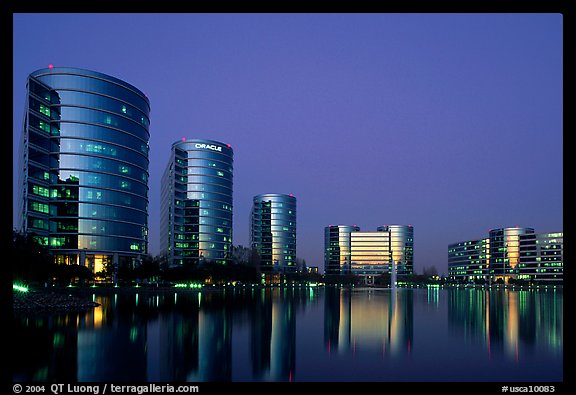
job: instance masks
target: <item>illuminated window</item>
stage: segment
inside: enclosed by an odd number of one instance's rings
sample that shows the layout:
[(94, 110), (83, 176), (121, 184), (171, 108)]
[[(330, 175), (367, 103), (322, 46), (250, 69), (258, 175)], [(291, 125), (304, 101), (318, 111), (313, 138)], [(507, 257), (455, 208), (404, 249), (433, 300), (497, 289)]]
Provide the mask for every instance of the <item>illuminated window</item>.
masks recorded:
[(49, 208), (48, 204), (32, 201), (30, 204), (30, 209), (33, 211), (35, 211), (43, 213), (49, 213)]
[(39, 108), (39, 112), (49, 117), (50, 117), (50, 109), (42, 104), (40, 104)]
[(48, 188), (36, 185), (33, 185), (32, 190), (33, 194), (34, 194), (45, 197), (49, 197), (49, 192)]
[(50, 246), (53, 247), (60, 247), (64, 245), (65, 243), (65, 238), (63, 237), (51, 237), (50, 240)]
[(50, 128), (49, 124), (43, 121), (39, 121), (38, 127), (42, 130), (48, 133), (50, 133)]

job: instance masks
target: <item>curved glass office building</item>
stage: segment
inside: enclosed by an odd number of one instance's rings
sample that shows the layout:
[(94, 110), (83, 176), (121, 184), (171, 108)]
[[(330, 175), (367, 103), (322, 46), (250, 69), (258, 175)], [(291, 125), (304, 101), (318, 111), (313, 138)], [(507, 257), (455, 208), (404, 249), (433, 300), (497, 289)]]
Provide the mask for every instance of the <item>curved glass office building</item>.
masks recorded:
[(325, 227), (325, 249), (324, 253), (325, 263), (325, 274), (340, 274), (349, 273), (351, 269), (351, 233), (360, 231), (359, 226), (339, 225), (332, 225)]
[(448, 245), (448, 267), (450, 279), (460, 282), (493, 283), (509, 283), (510, 280), (524, 282), (559, 284), (563, 283), (563, 232), (535, 233), (534, 228), (526, 227), (508, 227), (489, 230), (489, 237), (478, 240), (465, 241)]
[(413, 275), (413, 251), (414, 247), (413, 226), (409, 225), (389, 225), (379, 226), (376, 232), (361, 232), (359, 226), (331, 225), (325, 228), (324, 254), (325, 260), (325, 274), (344, 274), (349, 273), (364, 277), (367, 283), (371, 283), (375, 276), (392, 272), (391, 262), (392, 258), (395, 263), (398, 275)]
[(520, 236), (527, 234), (534, 234), (534, 228), (510, 227), (505, 228), (500, 228), (489, 230), (490, 256), (490, 262), (489, 275), (496, 280), (500, 278), (506, 283), (510, 277), (515, 278), (518, 271), (517, 267), (520, 261)]
[(162, 252), (171, 267), (209, 263), (223, 264), (231, 260), (232, 248), (233, 185), (233, 151), (230, 145), (213, 140), (183, 139), (172, 144), (171, 156), (162, 179), (161, 204), (161, 223), (160, 240)]
[(262, 272), (281, 271), (296, 271), (296, 198), (291, 194), (262, 194), (254, 196), (251, 217), (251, 224), (250, 233), (251, 247), (257, 251), (260, 257), (260, 267)]
[(20, 180), (22, 191), (22, 229), (28, 233), (34, 233), (39, 241), (48, 247), (56, 262), (62, 264), (80, 264), (98, 272), (111, 265), (134, 264), (147, 252), (148, 244), (147, 211), (148, 207), (149, 101), (141, 91), (122, 80), (97, 72), (73, 68), (55, 68), (51, 67), (30, 73), (27, 83), (27, 97), (23, 138), (21, 146), (24, 163)]
[(414, 237), (414, 230), (412, 225), (386, 225), (377, 227), (377, 232), (389, 232), (389, 244), (392, 257), (397, 267), (397, 271), (398, 275), (409, 275), (413, 274), (413, 259)]

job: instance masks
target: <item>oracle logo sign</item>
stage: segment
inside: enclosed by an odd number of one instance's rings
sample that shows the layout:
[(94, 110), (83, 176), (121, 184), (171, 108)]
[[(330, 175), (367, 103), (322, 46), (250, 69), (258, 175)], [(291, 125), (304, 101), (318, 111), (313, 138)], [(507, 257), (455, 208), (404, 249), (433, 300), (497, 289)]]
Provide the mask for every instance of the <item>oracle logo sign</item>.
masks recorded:
[(211, 144), (200, 143), (196, 143), (195, 146), (195, 148), (206, 149), (212, 150), (213, 151), (222, 152), (222, 147)]

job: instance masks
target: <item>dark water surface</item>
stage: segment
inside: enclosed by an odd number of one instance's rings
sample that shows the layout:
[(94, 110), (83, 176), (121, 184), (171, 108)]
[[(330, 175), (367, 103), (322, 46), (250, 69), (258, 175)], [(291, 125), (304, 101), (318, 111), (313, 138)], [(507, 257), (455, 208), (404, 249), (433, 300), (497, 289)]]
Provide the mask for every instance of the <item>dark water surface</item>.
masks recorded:
[(98, 291), (87, 296), (102, 305), (88, 312), (14, 317), (17, 353), (12, 360), (14, 381), (91, 382), (150, 381), (159, 382), (206, 381), (429, 381), (550, 382), (563, 380), (563, 295), (561, 290), (450, 289), (438, 288), (416, 289), (342, 289), (330, 287), (302, 287), (211, 291), (161, 292), (128, 290), (104, 293)]

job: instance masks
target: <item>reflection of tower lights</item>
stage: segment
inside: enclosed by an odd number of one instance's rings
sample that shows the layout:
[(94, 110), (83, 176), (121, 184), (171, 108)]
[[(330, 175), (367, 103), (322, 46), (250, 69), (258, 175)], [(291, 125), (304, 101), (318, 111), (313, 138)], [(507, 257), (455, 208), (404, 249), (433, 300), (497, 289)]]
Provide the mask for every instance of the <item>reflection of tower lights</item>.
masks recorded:
[(509, 355), (516, 354), (517, 356), (518, 342), (518, 330), (519, 332), (518, 323), (518, 296), (517, 292), (513, 292), (506, 290), (506, 294), (507, 308), (505, 311), (507, 316), (506, 329), (507, 330), (505, 340), (508, 349)]
[(485, 292), (486, 299), (485, 308), (485, 334), (487, 342), (487, 347), (489, 359), (491, 359), (491, 353), (490, 332), (490, 293), (487, 289)]
[(339, 317), (338, 336), (338, 341), (336, 345), (337, 351), (344, 352), (349, 349), (350, 345), (351, 333), (352, 296), (350, 292), (340, 289)]
[[(332, 338), (326, 337), (326, 347), (331, 354), (333, 346), (338, 353), (348, 351), (355, 357), (356, 347), (376, 350), (383, 355), (396, 356), (406, 351), (412, 335), (412, 292), (400, 290), (393, 291), (387, 290), (371, 290), (364, 293), (358, 293), (340, 292), (340, 304), (326, 304), (327, 309), (332, 305), (335, 313), (328, 316), (325, 322), (325, 334), (331, 333)], [(333, 333), (336, 328), (338, 333)]]

